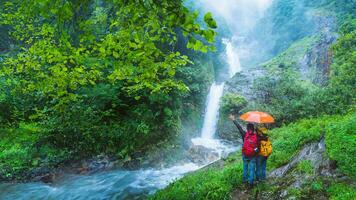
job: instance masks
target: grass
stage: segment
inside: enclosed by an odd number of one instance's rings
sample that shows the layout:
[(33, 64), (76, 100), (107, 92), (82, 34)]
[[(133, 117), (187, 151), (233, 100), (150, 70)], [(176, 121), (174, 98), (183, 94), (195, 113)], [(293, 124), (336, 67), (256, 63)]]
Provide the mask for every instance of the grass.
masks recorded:
[(295, 42), (286, 50), (274, 58), (267, 62), (263, 64), (262, 65), (268, 68), (273, 68), (278, 67), (282, 63), (288, 66), (290, 66), (298, 64), (299, 62), (310, 48), (312, 44), (313, 44), (320, 38), (317, 36), (309, 36), (304, 38), (303, 38)]
[(331, 200), (349, 200), (356, 199), (356, 188), (353, 187), (343, 183), (334, 183), (329, 187), (327, 191)]
[[(270, 135), (273, 146), (273, 152), (268, 161), (268, 169), (272, 170), (289, 162), (292, 157), (297, 154), (302, 147), (306, 144), (314, 141), (318, 141), (325, 134), (328, 154), (332, 159), (339, 159), (332, 155), (338, 155), (343, 154), (342, 158), (346, 158), (350, 163), (342, 162), (338, 162), (338, 169), (351, 176), (355, 173), (354, 163), (356, 163), (356, 159), (353, 153), (354, 148), (345, 151), (341, 146), (346, 143), (352, 145), (355, 140), (353, 139), (355, 135), (354, 131), (350, 131), (354, 126), (356, 118), (356, 113), (352, 113), (345, 116), (327, 116), (315, 119), (305, 119), (292, 124), (271, 130)], [(168, 187), (157, 192), (151, 199), (161, 200), (208, 199), (213, 199), (217, 200), (224, 199), (229, 199), (230, 195), (234, 188), (241, 187), (242, 183), (241, 177), (242, 171), (242, 164), (240, 152), (227, 159), (229, 162), (221, 169), (211, 169), (194, 172), (170, 184)], [(312, 167), (310, 161), (303, 161), (298, 165), (297, 169), (305, 173), (312, 173)], [(335, 191), (335, 196), (341, 195), (342, 190), (337, 188), (331, 187), (330, 191)], [(320, 189), (322, 183), (317, 182), (312, 186), (316, 190)], [(298, 195), (300, 196), (300, 191), (293, 191)]]
[(299, 162), (296, 168), (297, 171), (301, 173), (310, 175), (314, 173), (313, 172), (314, 170), (312, 165), (310, 161), (308, 160), (303, 160)]
[(230, 199), (230, 193), (234, 186), (241, 184), (242, 164), (243, 163), (239, 163), (235, 165), (230, 165), (221, 170), (212, 169), (200, 171), (187, 176), (171, 184), (164, 190), (159, 191), (150, 199), (161, 199), (170, 200), (177, 199), (175, 200), (193, 199), (202, 200), (209, 199), (213, 200), (218, 199), (226, 200), (224, 199)]

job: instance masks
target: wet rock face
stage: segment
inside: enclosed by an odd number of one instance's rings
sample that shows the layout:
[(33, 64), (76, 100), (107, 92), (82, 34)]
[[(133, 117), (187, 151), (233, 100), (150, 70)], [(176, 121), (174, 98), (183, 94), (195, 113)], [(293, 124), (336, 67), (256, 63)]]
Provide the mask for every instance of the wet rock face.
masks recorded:
[(79, 161), (73, 161), (72, 163), (68, 163), (61, 167), (55, 169), (47, 167), (42, 167), (36, 168), (28, 172), (26, 175), (28, 181), (41, 182), (48, 183), (52, 183), (54, 182), (65, 174), (89, 174), (114, 168), (117, 164), (118, 161), (113, 159), (106, 155), (99, 155), (90, 159)]
[(218, 159), (219, 158), (219, 154), (212, 149), (199, 145), (192, 145), (188, 151), (187, 155), (190, 161), (199, 165), (202, 165), (210, 163)]
[(274, 178), (280, 178), (286, 175), (291, 169), (295, 168), (297, 164), (301, 162), (306, 160), (310, 161), (312, 166), (313, 166), (314, 173), (320, 173), (321, 171), (325, 171), (327, 166), (329, 166), (330, 161), (326, 158), (323, 155), (325, 151), (325, 143), (324, 139), (321, 139), (320, 142), (308, 144), (287, 164), (273, 171), (269, 174), (269, 177)]
[(253, 84), (256, 79), (261, 77), (266, 74), (266, 70), (262, 67), (260, 66), (256, 66), (258, 67), (250, 68), (245, 68), (240, 72), (236, 74), (233, 78), (226, 82), (226, 85), (224, 89), (224, 93), (231, 92), (229, 93), (239, 94), (243, 96), (248, 100), (251, 100), (256, 97), (252, 91)]
[(328, 30), (326, 30), (320, 33), (320, 38), (307, 52), (304, 56), (299, 62), (299, 69), (303, 79), (309, 80), (315, 84), (322, 86), (326, 85), (332, 61), (332, 55), (330, 50), (330, 46), (336, 41), (338, 35)]
[[(224, 94), (229, 93), (237, 94), (241, 95), (248, 101), (253, 101), (256, 97), (252, 91), (253, 83), (257, 78), (262, 77), (266, 73), (264, 68), (260, 67), (255, 67), (257, 68), (252, 68), (244, 69), (240, 72), (236, 74), (233, 78), (226, 82), (224, 89)], [(241, 143), (242, 141), (241, 137), (235, 125), (229, 120), (227, 116), (219, 115), (220, 118), (217, 127), (217, 134), (220, 138), (236, 142)]]
[(47, 183), (51, 183), (55, 181), (57, 174), (56, 176), (56, 172), (48, 168), (39, 168), (35, 169), (30, 172), (29, 173), (30, 178), (31, 178), (35, 181)]
[[(310, 189), (308, 185), (312, 182), (318, 179), (324, 179), (341, 180), (347, 178), (336, 170), (335, 163), (325, 156), (325, 146), (324, 137), (318, 142), (312, 143), (305, 145), (302, 149), (297, 155), (293, 157), (289, 163), (273, 171), (268, 175), (270, 180), (269, 184), (273, 185), (278, 188), (276, 193), (272, 195), (284, 199), (288, 199), (295, 198), (295, 194), (293, 194), (293, 191), (298, 190), (306, 190)], [(297, 170), (298, 163), (299, 164), (306, 161), (309, 162), (312, 169), (310, 173), (301, 172)], [(310, 194), (315, 199), (329, 199), (324, 194), (320, 195), (316, 195)]]
[(218, 127), (217, 134), (220, 138), (237, 143), (242, 143), (242, 140), (240, 135), (238, 132), (238, 130), (231, 120), (230, 120), (225, 117), (226, 119), (220, 119), (218, 123)]
[(111, 161), (109, 157), (105, 155), (100, 155), (96, 157), (93, 157), (95, 158), (83, 162), (83, 167), (81, 173), (94, 173), (96, 172), (105, 170), (110, 169), (114, 167), (114, 163), (112, 162)]

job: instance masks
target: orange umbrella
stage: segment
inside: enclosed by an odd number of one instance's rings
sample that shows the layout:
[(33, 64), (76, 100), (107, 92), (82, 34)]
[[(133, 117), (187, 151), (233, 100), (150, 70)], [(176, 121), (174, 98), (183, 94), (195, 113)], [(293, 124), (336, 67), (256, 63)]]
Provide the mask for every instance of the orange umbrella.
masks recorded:
[(257, 111), (251, 111), (246, 113), (245, 113), (242, 115), (240, 117), (241, 120), (253, 123), (274, 123), (274, 118), (270, 115), (268, 113)]

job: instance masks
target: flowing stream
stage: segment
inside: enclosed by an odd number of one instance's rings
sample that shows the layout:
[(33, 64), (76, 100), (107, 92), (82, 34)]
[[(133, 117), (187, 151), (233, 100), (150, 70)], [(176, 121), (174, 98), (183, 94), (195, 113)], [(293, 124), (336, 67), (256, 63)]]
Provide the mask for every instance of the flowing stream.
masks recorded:
[[(89, 175), (67, 175), (57, 182), (50, 185), (40, 182), (34, 183), (12, 184), (4, 184), (0, 185), (0, 200), (12, 200), (53, 199), (60, 200), (71, 199), (82, 200), (115, 199), (141, 199), (155, 192), (156, 190), (164, 187), (174, 180), (181, 177), (186, 173), (203, 167), (210, 163), (205, 163), (199, 165), (191, 162), (163, 169), (145, 169), (133, 171), (129, 171), (117, 170)], [(205, 115), (203, 126), (201, 133), (201, 137), (192, 139), (193, 145), (200, 145), (211, 150), (213, 152), (217, 152), (219, 157), (236, 149), (230, 145), (226, 145), (218, 139), (214, 138), (219, 112), (219, 103), (223, 93), (224, 83), (214, 83), (211, 86), (207, 100)], [(236, 61), (237, 55), (233, 55), (233, 49), (226, 39), (226, 58), (233, 59), (228, 63), (239, 63)], [(229, 72), (234, 71), (239, 71), (239, 66), (230, 65)]]
[[(70, 199), (83, 200), (120, 199), (145, 199), (148, 195), (152, 194), (158, 189), (163, 188), (171, 182), (187, 173), (203, 167), (213, 161), (207, 161), (206, 163), (200, 164), (189, 162), (168, 168), (158, 169), (143, 169), (134, 171), (120, 170), (107, 171), (89, 175), (66, 175), (59, 180), (52, 184), (47, 184), (39, 182), (16, 184), (0, 184), (0, 200), (30, 200), (34, 199), (65, 200)], [(215, 137), (216, 127), (219, 115), (219, 106), (220, 100), (223, 94), (224, 82), (214, 82), (211, 86), (206, 102), (206, 106), (203, 126), (200, 137), (192, 138), (192, 143), (197, 146), (202, 146), (219, 155), (215, 160), (237, 148), (227, 144)], [(213, 0), (199, 0), (199, 2), (206, 5), (209, 12), (209, 6), (217, 6), (218, 10), (211, 9), (214, 15), (227, 15), (222, 17), (227, 21), (231, 20), (232, 12), (231, 8), (237, 7), (243, 10), (244, 6), (239, 7), (238, 3), (249, 5), (253, 2), (258, 2), (264, 3), (270, 0), (223, 0), (219, 1)], [(236, 49), (233, 38), (229, 38), (222, 41), (226, 47), (225, 56), (228, 66), (228, 71), (225, 72), (230, 78), (241, 69), (239, 57), (239, 49)], [(250, 18), (255, 17), (248, 12)], [(251, 7), (245, 6), (246, 9), (252, 9)], [(253, 7), (253, 9), (260, 9), (257, 7)], [(233, 5), (229, 7), (229, 3)], [(222, 5), (216, 5), (217, 3)]]
[[(16, 200), (49, 199), (62, 200), (71, 199), (82, 200), (115, 199), (143, 199), (157, 190), (166, 186), (172, 181), (183, 176), (185, 173), (199, 169), (210, 163), (210, 162), (199, 165), (191, 162), (163, 169), (145, 169), (133, 171), (129, 171), (117, 170), (89, 175), (67, 175), (57, 182), (50, 185), (39, 182), (34, 183), (12, 184), (4, 184), (0, 185), (0, 200)], [(214, 138), (219, 112), (219, 103), (223, 93), (224, 83), (216, 83), (214, 82), (210, 88), (209, 94), (207, 100), (205, 115), (203, 126), (201, 133), (201, 137), (192, 139), (193, 145), (201, 145), (213, 152), (217, 152), (219, 156), (217, 159), (236, 149), (233, 146), (225, 144), (218, 139)], [(229, 63), (229, 72), (239, 71), (239, 66), (231, 65), (231, 63), (238, 63), (236, 54), (232, 55), (234, 53), (230, 43), (226, 39), (226, 56), (228, 60), (232, 59)]]

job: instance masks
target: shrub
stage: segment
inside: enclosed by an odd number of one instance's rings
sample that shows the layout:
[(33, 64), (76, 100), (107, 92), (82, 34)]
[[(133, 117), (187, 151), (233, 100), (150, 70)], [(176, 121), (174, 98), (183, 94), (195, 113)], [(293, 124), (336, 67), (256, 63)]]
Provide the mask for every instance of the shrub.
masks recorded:
[(3, 180), (10, 179), (17, 175), (21, 174), (22, 172), (38, 165), (35, 159), (31, 159), (34, 153), (34, 146), (38, 140), (38, 136), (41, 131), (36, 124), (27, 124), (21, 123), (18, 128), (14, 128), (2, 129), (0, 132), (0, 180), (3, 179)]
[(356, 197), (356, 188), (353, 187), (345, 184), (339, 183), (334, 183), (329, 187), (327, 191), (329, 195), (331, 200), (348, 200), (355, 199)]
[(303, 173), (308, 174), (312, 174), (314, 170), (312, 165), (310, 161), (308, 160), (303, 160), (299, 162), (296, 169), (297, 171)]
[(50, 146), (42, 144), (43, 142), (41, 138), (45, 138), (45, 130), (39, 124), (33, 123), (20, 123), (18, 127), (9, 128), (0, 130), (0, 180), (9, 180), (16, 179), (20, 180), (25, 179), (27, 174), (33, 169), (41, 166), (52, 167), (63, 161), (68, 159), (70, 156), (70, 152), (60, 149), (56, 149)]
[(231, 93), (228, 93), (224, 95), (221, 100), (221, 113), (225, 115), (230, 114), (239, 114), (240, 110), (241, 110), (247, 105), (247, 101), (246, 100), (243, 96)]
[(313, 120), (302, 120), (298, 122), (290, 124), (291, 125), (281, 127), (281, 128), (274, 129), (270, 131), (271, 140), (273, 145), (273, 152), (269, 159), (269, 164), (268, 166), (270, 170), (274, 168), (282, 165), (288, 163), (290, 159), (294, 156), (303, 145), (309, 142), (318, 140), (323, 130), (323, 124), (326, 122), (322, 119), (315, 119)]
[(314, 191), (319, 191), (323, 190), (323, 182), (321, 181), (315, 181), (311, 183), (311, 190)]
[(346, 116), (340, 121), (333, 122), (328, 126), (326, 134), (326, 147), (328, 156), (333, 160), (337, 161), (337, 165), (340, 170), (346, 174), (352, 177), (356, 178), (356, 148), (355, 150), (356, 144), (356, 113), (354, 113)]

